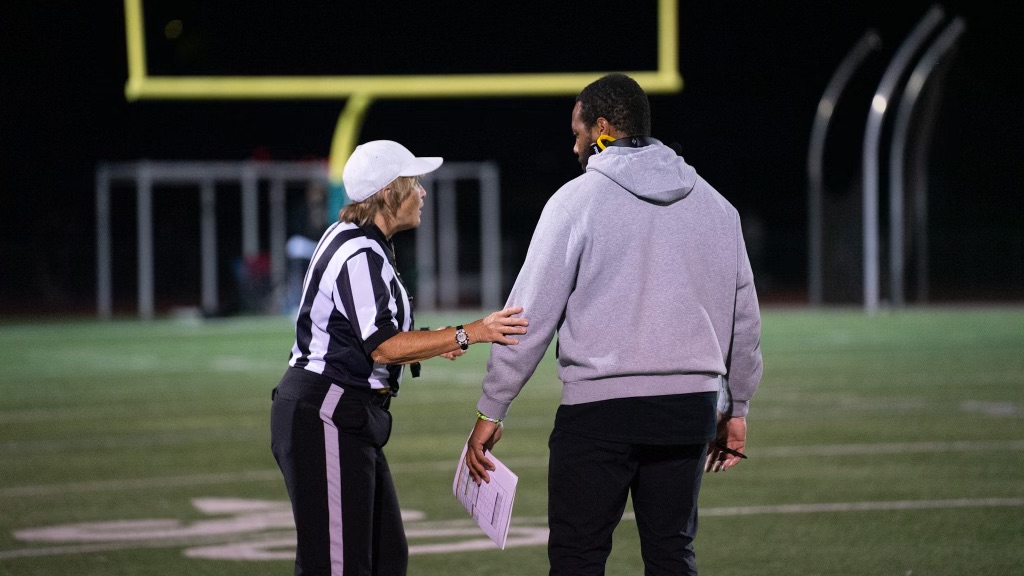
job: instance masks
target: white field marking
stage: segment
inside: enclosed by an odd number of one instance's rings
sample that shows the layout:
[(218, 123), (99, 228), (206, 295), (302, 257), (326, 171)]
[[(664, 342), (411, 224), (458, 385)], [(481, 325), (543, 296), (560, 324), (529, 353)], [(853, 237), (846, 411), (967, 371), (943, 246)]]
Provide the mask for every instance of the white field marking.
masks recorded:
[(48, 496), (67, 493), (116, 492), (136, 489), (147, 490), (155, 488), (215, 485), (245, 482), (279, 481), (282, 475), (278, 470), (268, 469), (241, 472), (237, 473), (205, 474), (97, 481), (61, 484), (33, 485), (0, 489), (0, 497)]
[(966, 401), (960, 404), (960, 409), (966, 412), (980, 413), (992, 416), (1015, 416), (1021, 413), (1020, 409), (1015, 403), (1009, 402), (981, 401)]
[[(103, 405), (73, 406), (56, 407), (44, 409), (0, 410), (0, 422), (9, 423), (28, 424), (44, 422), (55, 422), (86, 421), (107, 420), (124, 414), (125, 408), (123, 404), (109, 404)], [(237, 416), (244, 417), (249, 413), (247, 408), (264, 402), (262, 398), (249, 398), (242, 402), (236, 402), (233, 407)]]
[(1024, 439), (1015, 441), (993, 442), (966, 441), (859, 444), (845, 444), (769, 447), (747, 449), (750, 456), (773, 458), (798, 457), (844, 456), (859, 455), (940, 453), (953, 452), (1008, 451), (1024, 451)]
[[(391, 471), (394, 473), (405, 473), (451, 471), (454, 474), (458, 460), (453, 459), (449, 461), (417, 462), (398, 463), (390, 464)], [(502, 461), (511, 468), (542, 468), (548, 466), (548, 459), (545, 455), (544, 457), (503, 457)]]
[[(199, 498), (193, 500), (193, 506), (205, 514), (216, 517), (187, 523), (172, 519), (149, 519), (88, 522), (18, 530), (13, 533), (16, 539), (32, 542), (71, 542), (82, 543), (184, 540), (209, 537), (222, 539), (229, 535), (235, 538), (246, 535), (260, 535), (272, 530), (294, 529), (291, 505), (286, 501), (269, 501), (232, 498)], [(423, 512), (412, 510), (401, 510), (402, 522), (413, 524), (426, 518)]]
[[(293, 535), (220, 545), (195, 547), (183, 551), (185, 556), (193, 558), (233, 560), (284, 561), (293, 560), (295, 556), (295, 539)], [(410, 526), (405, 532), (410, 541), (416, 538), (466, 538), (449, 542), (427, 544), (409, 544), (409, 555), (437, 554), (487, 550), (493, 550), (497, 546), (488, 538), (481, 538), (480, 528), (474, 523), (464, 522), (461, 527), (438, 530), (420, 529)], [(543, 527), (532, 527), (512, 526), (509, 530), (505, 548), (530, 547), (546, 546), (548, 538), (548, 529)]]
[[(1024, 507), (1024, 498), (983, 498), (974, 499), (918, 500), (830, 503), (795, 504), (731, 507), (701, 507), (699, 513), (701, 517), (730, 517), (756, 515), (827, 513), (873, 511), (925, 510), (974, 508), (991, 508)], [(547, 517), (516, 518), (520, 523), (546, 523)], [(622, 520), (632, 521), (636, 519), (634, 512), (625, 512)]]
[[(58, 494), (104, 492), (171, 487), (214, 485), (242, 482), (275, 482), (280, 480), (280, 473), (276, 468), (235, 473), (207, 474), (55, 484), (20, 486), (0, 489), (0, 498), (10, 498), (34, 496), (49, 496)], [(997, 451), (1009, 452), (1024, 451), (1024, 440), (998, 442), (986, 442), (974, 441), (819, 445), (754, 448), (749, 450), (750, 457), (767, 458), (878, 455)], [(393, 473), (437, 472), (455, 470), (455, 459), (450, 460), (415, 462), (397, 462), (389, 465)], [(543, 468), (549, 464), (546, 457), (510, 457), (502, 459), (512, 468)]]
[(15, 424), (46, 422), (66, 422), (70, 420), (81, 421), (104, 420), (124, 413), (124, 406), (111, 406), (105, 407), (93, 406), (85, 407), (68, 407), (45, 409), (33, 409), (0, 411), (0, 420), (8, 424)]
[(1024, 506), (1024, 498), (984, 498), (980, 499), (912, 500), (895, 501), (801, 504), (706, 508), (699, 510), (702, 517), (719, 517), (773, 514), (788, 514), (875, 511), (951, 509), (969, 508), (1018, 507)]
[[(36, 496), (50, 496), (71, 493), (117, 492), (129, 490), (146, 490), (158, 488), (218, 485), (245, 482), (277, 482), (282, 480), (280, 471), (275, 469), (264, 469), (236, 473), (206, 474), (111, 480), (57, 484), (45, 484), (0, 488), (0, 498), (14, 498)], [(454, 473), (456, 461), (452, 460), (403, 463), (396, 463), (389, 465), (393, 473), (437, 472), (450, 471)], [(513, 466), (520, 468), (541, 468), (547, 466), (547, 458), (514, 457), (503, 460)]]
[(111, 450), (133, 448), (180, 446), (197, 443), (215, 441), (220, 444), (229, 443), (251, 443), (254, 436), (263, 432), (260, 428), (253, 427), (245, 429), (234, 429), (229, 431), (196, 429), (185, 432), (171, 431), (119, 436), (86, 436), (70, 439), (32, 440), (18, 440), (0, 443), (0, 457), (9, 454), (35, 456), (44, 454), (75, 453), (86, 450)]
[[(396, 402), (401, 402), (402, 406), (416, 405), (433, 405), (440, 404), (458, 406), (463, 406), (466, 399), (465, 396), (454, 391), (446, 392), (443, 391), (435, 394), (422, 394), (402, 393)], [(531, 391), (530, 399), (535, 400), (544, 399), (558, 401), (561, 399), (562, 393), (561, 389), (545, 388), (539, 385), (535, 390)], [(480, 387), (479, 377), (473, 386)]]
[[(151, 541), (127, 544), (122, 542), (68, 546), (61, 546), (0, 551), (0, 560), (5, 560), (19, 558), (44, 557), (105, 552), (113, 552), (132, 549), (147, 548), (171, 548), (198, 544), (198, 540), (187, 540), (181, 541), (168, 540), (164, 541)], [(207, 537), (202, 541), (209, 541)], [(291, 539), (294, 545), (294, 538)]]
[(219, 356), (213, 358), (210, 363), (210, 367), (213, 371), (233, 373), (259, 370), (262, 367), (254, 367), (254, 363), (248, 358), (241, 356)]
[[(194, 500), (194, 504), (206, 513), (217, 514), (237, 513), (234, 517), (205, 520), (183, 525), (172, 520), (119, 521), (70, 525), (18, 531), (14, 537), (33, 541), (91, 541), (91, 544), (0, 551), (0, 559), (51, 556), (148, 548), (187, 547), (184, 553), (187, 557), (238, 560), (290, 560), (294, 558), (294, 529), (286, 502), (211, 498)], [(870, 511), (954, 509), (961, 508), (1024, 507), (1024, 498), (984, 498), (939, 500), (829, 503), (703, 508), (700, 513), (706, 517), (730, 517), (752, 515), (857, 512)], [(423, 512), (403, 510), (403, 517), (407, 522), (407, 535), (411, 542), (410, 555), (494, 549), (494, 544), (487, 538), (483, 538), (472, 519), (425, 522)], [(543, 546), (547, 540), (546, 517), (519, 517), (510, 529), (507, 547)], [(426, 544), (412, 543), (417, 538), (463, 538), (455, 541)], [(136, 538), (139, 527), (149, 531), (145, 539), (125, 541), (125, 537)], [(622, 520), (635, 521), (634, 513), (626, 513)]]

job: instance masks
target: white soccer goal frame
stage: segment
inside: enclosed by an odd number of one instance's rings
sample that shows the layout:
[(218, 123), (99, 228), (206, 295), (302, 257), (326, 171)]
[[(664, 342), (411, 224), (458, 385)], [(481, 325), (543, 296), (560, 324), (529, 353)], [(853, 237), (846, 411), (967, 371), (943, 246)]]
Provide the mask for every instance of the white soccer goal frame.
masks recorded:
[[(101, 164), (96, 168), (97, 315), (104, 320), (113, 316), (113, 275), (111, 218), (112, 184), (121, 182), (134, 183), (137, 203), (136, 228), (138, 243), (137, 307), (139, 319), (153, 319), (155, 314), (153, 223), (153, 194), (157, 185), (196, 186), (200, 192), (201, 309), (209, 311), (218, 310), (217, 243), (216, 204), (217, 184), (228, 182), (240, 185), (242, 198), (241, 224), (243, 258), (260, 253), (259, 208), (260, 182), (268, 182), (270, 223), (269, 234), (270, 273), (276, 301), (281, 301), (286, 284), (286, 182), (328, 182), (327, 163), (307, 162), (259, 162), (143, 161)], [(432, 191), (437, 204), (437, 218), (430, 209), (424, 210), (421, 225), (416, 231), (417, 307), (424, 310), (457, 307), (460, 279), (458, 260), (459, 234), (457, 218), (456, 180), (478, 180), (480, 196), (480, 302), (485, 309), (498, 309), (503, 303), (501, 281), (500, 181), (496, 162), (448, 162), (423, 180)]]

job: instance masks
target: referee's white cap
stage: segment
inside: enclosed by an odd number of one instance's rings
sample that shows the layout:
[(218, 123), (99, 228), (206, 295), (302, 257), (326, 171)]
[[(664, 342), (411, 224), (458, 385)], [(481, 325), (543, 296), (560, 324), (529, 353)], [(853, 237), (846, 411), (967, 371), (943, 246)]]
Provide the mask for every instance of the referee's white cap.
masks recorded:
[(418, 176), (434, 171), (444, 162), (442, 157), (416, 157), (407, 148), (396, 142), (388, 140), (376, 140), (357, 146), (346, 163), (343, 172), (343, 181), (346, 193), (353, 202), (363, 201), (386, 187), (398, 177), (407, 176)]

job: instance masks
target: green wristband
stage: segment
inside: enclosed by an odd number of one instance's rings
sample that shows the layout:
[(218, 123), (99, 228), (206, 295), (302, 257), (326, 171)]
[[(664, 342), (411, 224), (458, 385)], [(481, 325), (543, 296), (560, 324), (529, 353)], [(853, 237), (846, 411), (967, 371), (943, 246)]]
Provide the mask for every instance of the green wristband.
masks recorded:
[(491, 422), (498, 424), (502, 423), (502, 419), (497, 419), (491, 418), (483, 414), (482, 412), (478, 411), (477, 414), (478, 419)]

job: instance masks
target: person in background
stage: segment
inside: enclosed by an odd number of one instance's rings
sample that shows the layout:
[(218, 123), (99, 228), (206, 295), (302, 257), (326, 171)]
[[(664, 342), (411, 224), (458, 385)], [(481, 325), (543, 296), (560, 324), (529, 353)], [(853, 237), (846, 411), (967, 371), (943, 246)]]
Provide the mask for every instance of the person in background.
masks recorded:
[(405, 575), (409, 550), (391, 474), (383, 450), (392, 430), (390, 403), (397, 396), (403, 379), (403, 366), (439, 355), (453, 360), (472, 344), (490, 342), (511, 346), (517, 343), (513, 336), (526, 334), (526, 322), (519, 307), (499, 311), (464, 326), (415, 332), (411, 299), (397, 271), (391, 239), (395, 233), (417, 227), (426, 192), (417, 177), (436, 170), (444, 160), (436, 157), (417, 157), (397, 142), (380, 140), (358, 146), (344, 168), (343, 181), (352, 203), (340, 210), (338, 222), (329, 227), (316, 246), (302, 285), (293, 346), (286, 371), (272, 394), (271, 447), (287, 486), (297, 530), (296, 575), (374, 574), (380, 576)]
[(508, 304), (530, 310), (530, 331), (516, 347), (493, 347), (466, 458), (475, 479), (487, 482), (493, 466), (485, 454), (501, 436), (501, 421), (542, 358), (555, 332), (559, 336), (556, 352), (563, 393), (549, 442), (549, 574), (561, 576), (603, 575), (614, 532), (631, 494), (647, 576), (697, 574), (693, 544), (698, 521), (697, 502), (703, 472), (727, 470), (744, 458), (748, 404), (759, 384), (762, 373), (759, 307), (737, 210), (671, 148), (650, 137), (650, 109), (647, 95), (631, 77), (612, 73), (586, 86), (577, 97), (571, 119), (574, 149), (585, 173), (561, 187), (546, 203)]

